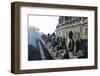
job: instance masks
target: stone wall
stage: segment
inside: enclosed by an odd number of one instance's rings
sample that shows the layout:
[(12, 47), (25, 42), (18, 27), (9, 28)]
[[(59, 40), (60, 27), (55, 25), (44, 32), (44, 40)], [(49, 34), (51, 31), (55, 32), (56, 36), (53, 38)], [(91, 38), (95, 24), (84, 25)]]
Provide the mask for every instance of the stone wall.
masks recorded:
[(73, 39), (75, 40), (79, 38), (82, 39), (87, 39), (88, 37), (88, 18), (86, 17), (70, 17), (60, 16), (59, 18), (59, 22), (56, 28), (56, 35), (62, 37), (67, 37), (70, 30), (71, 31), (73, 32)]

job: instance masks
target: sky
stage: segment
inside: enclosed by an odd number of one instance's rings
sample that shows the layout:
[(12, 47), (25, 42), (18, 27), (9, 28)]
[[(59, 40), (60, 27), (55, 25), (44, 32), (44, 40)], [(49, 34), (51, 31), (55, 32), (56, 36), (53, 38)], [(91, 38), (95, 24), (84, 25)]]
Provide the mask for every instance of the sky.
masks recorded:
[(35, 15), (29, 15), (29, 26), (34, 26), (40, 29), (39, 33), (40, 32), (43, 32), (44, 34), (48, 34), (48, 33), (52, 34), (54, 31), (55, 33), (56, 27), (58, 23), (59, 16), (49, 16)]

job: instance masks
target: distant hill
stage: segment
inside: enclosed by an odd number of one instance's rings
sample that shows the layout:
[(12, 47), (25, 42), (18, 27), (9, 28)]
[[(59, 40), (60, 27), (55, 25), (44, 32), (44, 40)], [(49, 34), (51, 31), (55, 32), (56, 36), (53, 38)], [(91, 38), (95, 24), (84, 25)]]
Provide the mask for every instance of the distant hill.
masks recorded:
[(36, 40), (39, 39), (40, 39), (41, 35), (40, 31), (39, 33), (39, 28), (33, 26), (29, 26), (28, 31), (28, 44), (30, 44), (34, 46), (35, 48), (36, 46)]

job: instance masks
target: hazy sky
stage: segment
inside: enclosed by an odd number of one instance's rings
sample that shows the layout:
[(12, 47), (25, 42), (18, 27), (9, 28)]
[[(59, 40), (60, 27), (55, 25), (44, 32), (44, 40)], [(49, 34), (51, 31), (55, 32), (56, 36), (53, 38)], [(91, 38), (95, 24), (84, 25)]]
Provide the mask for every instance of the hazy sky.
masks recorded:
[(34, 15), (30, 15), (29, 18), (29, 26), (34, 26), (40, 29), (40, 32), (43, 32), (44, 34), (53, 33), (55, 30), (58, 23), (58, 21), (59, 17), (55, 16), (40, 16), (36, 15), (38, 16)]

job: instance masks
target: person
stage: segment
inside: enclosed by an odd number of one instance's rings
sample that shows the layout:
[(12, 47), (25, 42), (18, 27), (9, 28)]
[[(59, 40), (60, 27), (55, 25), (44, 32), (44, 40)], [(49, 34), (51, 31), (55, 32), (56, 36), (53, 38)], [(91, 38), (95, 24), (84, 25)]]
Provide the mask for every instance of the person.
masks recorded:
[(77, 54), (80, 49), (80, 41), (81, 43), (80, 39), (77, 39), (76, 42), (76, 52)]
[(74, 48), (74, 42), (73, 37), (73, 33), (74, 32), (70, 31), (66, 42), (66, 53), (67, 53), (69, 58), (73, 58)]
[(50, 42), (51, 42), (51, 35), (48, 33), (47, 41)]
[(64, 49), (66, 48), (65, 40), (66, 42), (65, 38), (65, 34), (62, 38), (61, 42), (63, 50)]
[(54, 48), (57, 44), (57, 38), (54, 32), (52, 35), (52, 45)]
[(51, 48), (52, 44), (51, 43), (51, 36), (48, 32), (47, 38), (47, 42), (46, 46), (49, 48)]

